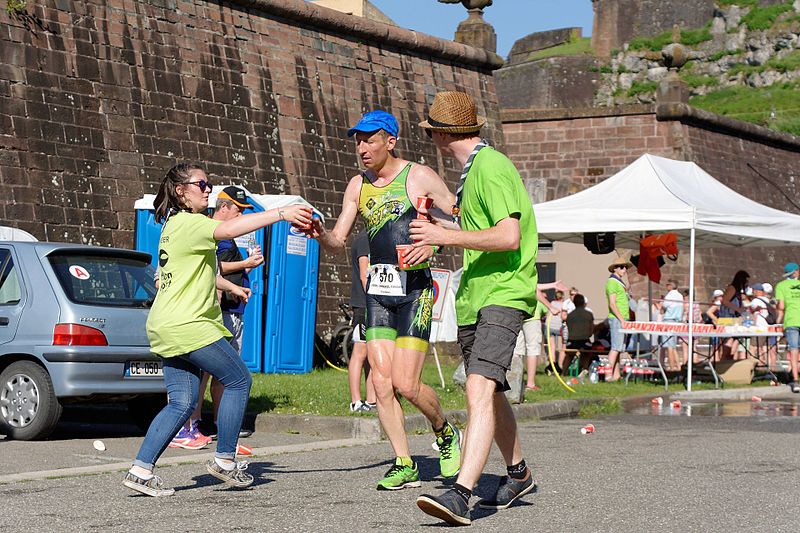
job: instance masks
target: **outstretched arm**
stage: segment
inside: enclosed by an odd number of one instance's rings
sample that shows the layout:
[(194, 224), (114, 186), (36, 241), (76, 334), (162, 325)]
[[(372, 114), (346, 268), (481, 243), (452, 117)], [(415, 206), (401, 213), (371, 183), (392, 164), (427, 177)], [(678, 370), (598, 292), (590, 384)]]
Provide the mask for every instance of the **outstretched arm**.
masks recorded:
[(316, 219), (312, 222), (312, 226), (310, 236), (317, 239), (322, 247), (335, 254), (341, 252), (345, 247), (347, 238), (351, 231), (358, 214), (358, 201), (360, 192), (362, 177), (356, 176), (351, 179), (345, 192), (342, 209), (333, 229), (328, 231), (320, 220)]

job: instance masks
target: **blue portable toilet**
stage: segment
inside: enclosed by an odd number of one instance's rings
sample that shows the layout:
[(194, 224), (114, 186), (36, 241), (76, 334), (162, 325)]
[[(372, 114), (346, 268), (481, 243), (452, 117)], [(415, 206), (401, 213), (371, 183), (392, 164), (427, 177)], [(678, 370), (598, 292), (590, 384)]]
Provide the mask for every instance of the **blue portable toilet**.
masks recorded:
[[(265, 263), (250, 272), (251, 296), (245, 308), (242, 348), (242, 358), (250, 371), (273, 373), (309, 373), (312, 366), (316, 310), (319, 246), (315, 240), (308, 239), (284, 221), (253, 232), (256, 243), (260, 245), (265, 257)], [(158, 246), (162, 225), (155, 223), (153, 206), (155, 195), (146, 195), (135, 203), (135, 249), (151, 253), (155, 268), (158, 255)], [(244, 213), (257, 212), (298, 203), (310, 205), (299, 196), (285, 195), (260, 195), (247, 192), (248, 201), (253, 207)], [(249, 235), (235, 239), (244, 257)], [(212, 207), (216, 204), (216, 193), (212, 191), (208, 205)], [(215, 186), (215, 191), (222, 190), (226, 186)]]

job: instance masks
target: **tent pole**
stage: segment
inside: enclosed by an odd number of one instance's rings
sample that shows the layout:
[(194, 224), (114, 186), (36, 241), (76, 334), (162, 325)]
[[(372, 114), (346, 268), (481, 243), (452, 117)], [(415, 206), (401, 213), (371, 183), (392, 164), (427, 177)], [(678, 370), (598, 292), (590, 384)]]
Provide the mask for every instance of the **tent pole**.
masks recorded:
[(694, 268), (695, 258), (695, 228), (693, 223), (690, 232), (690, 260), (689, 287), (688, 333), (688, 346), (687, 377), (687, 390), (692, 391), (692, 380), (693, 344), (694, 286), (694, 280), (695, 272)]

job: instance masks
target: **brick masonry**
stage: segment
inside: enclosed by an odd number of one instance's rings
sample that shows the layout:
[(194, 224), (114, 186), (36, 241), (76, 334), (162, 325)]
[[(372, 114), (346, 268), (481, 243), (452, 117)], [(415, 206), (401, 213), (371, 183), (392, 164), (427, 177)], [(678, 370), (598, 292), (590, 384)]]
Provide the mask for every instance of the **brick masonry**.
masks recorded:
[[(717, 179), (736, 191), (760, 203), (795, 214), (800, 214), (798, 171), (800, 167), (800, 139), (771, 132), (754, 126), (713, 119), (703, 124), (672, 117), (661, 121), (654, 108), (630, 108), (573, 110), (569, 113), (523, 112), (503, 112), (504, 131), (510, 157), (517, 165), (530, 191), (539, 191), (538, 201), (560, 198), (589, 187), (612, 175), (645, 153), (695, 162)], [(792, 246), (755, 248), (700, 250), (696, 262), (697, 299), (705, 302), (713, 289), (726, 287), (737, 270), (745, 269), (752, 275), (752, 281), (779, 282), (783, 264), (800, 259), (800, 247)], [(677, 263), (668, 263), (662, 270), (665, 278), (675, 278), (683, 286), (688, 286), (688, 253), (682, 253)], [(636, 297), (647, 295), (645, 279), (634, 274), (631, 279)], [(722, 131), (722, 122), (740, 130)], [(736, 219), (736, 206), (731, 206), (730, 217)], [(758, 176), (753, 168), (767, 178)]]
[[(27, 11), (14, 17), (0, 11), (0, 224), (23, 228), (40, 239), (128, 247), (134, 246), (134, 201), (146, 193), (154, 193), (166, 170), (178, 160), (195, 160), (204, 164), (216, 183), (236, 182), (259, 194), (301, 194), (329, 217), (328, 225), (335, 223), (347, 179), (357, 172), (357, 158), (345, 132), (364, 111), (379, 107), (392, 111), (401, 122), (400, 155), (431, 165), (453, 184), (459, 174), (452, 161), (442, 159), (416, 125), (439, 89), (471, 92), (489, 123), (486, 134), (502, 146), (503, 139), (491, 70), (502, 64), (496, 56), (461, 45), (293, 0), (254, 0), (238, 3), (179, 0), (29, 0)], [(349, 295), (349, 254), (337, 257), (323, 256), (320, 267), (318, 330), (323, 333), (339, 320), (338, 302)], [(442, 260), (444, 267), (455, 268), (456, 260), (451, 254)]]

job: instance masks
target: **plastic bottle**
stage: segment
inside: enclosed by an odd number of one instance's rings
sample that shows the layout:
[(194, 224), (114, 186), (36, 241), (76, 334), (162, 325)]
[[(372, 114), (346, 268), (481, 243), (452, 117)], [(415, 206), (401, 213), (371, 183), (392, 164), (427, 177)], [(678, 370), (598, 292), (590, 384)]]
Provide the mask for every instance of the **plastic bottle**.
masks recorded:
[(753, 326), (753, 318), (751, 313), (746, 313), (743, 320), (742, 325), (746, 327), (750, 327)]
[(595, 361), (591, 364), (589, 371), (589, 379), (590, 383), (596, 384), (599, 380), (598, 369), (598, 363), (599, 362)]
[(248, 255), (252, 256), (255, 250), (257, 245), (254, 233), (250, 233), (247, 238), (247, 242), (246, 240)]

